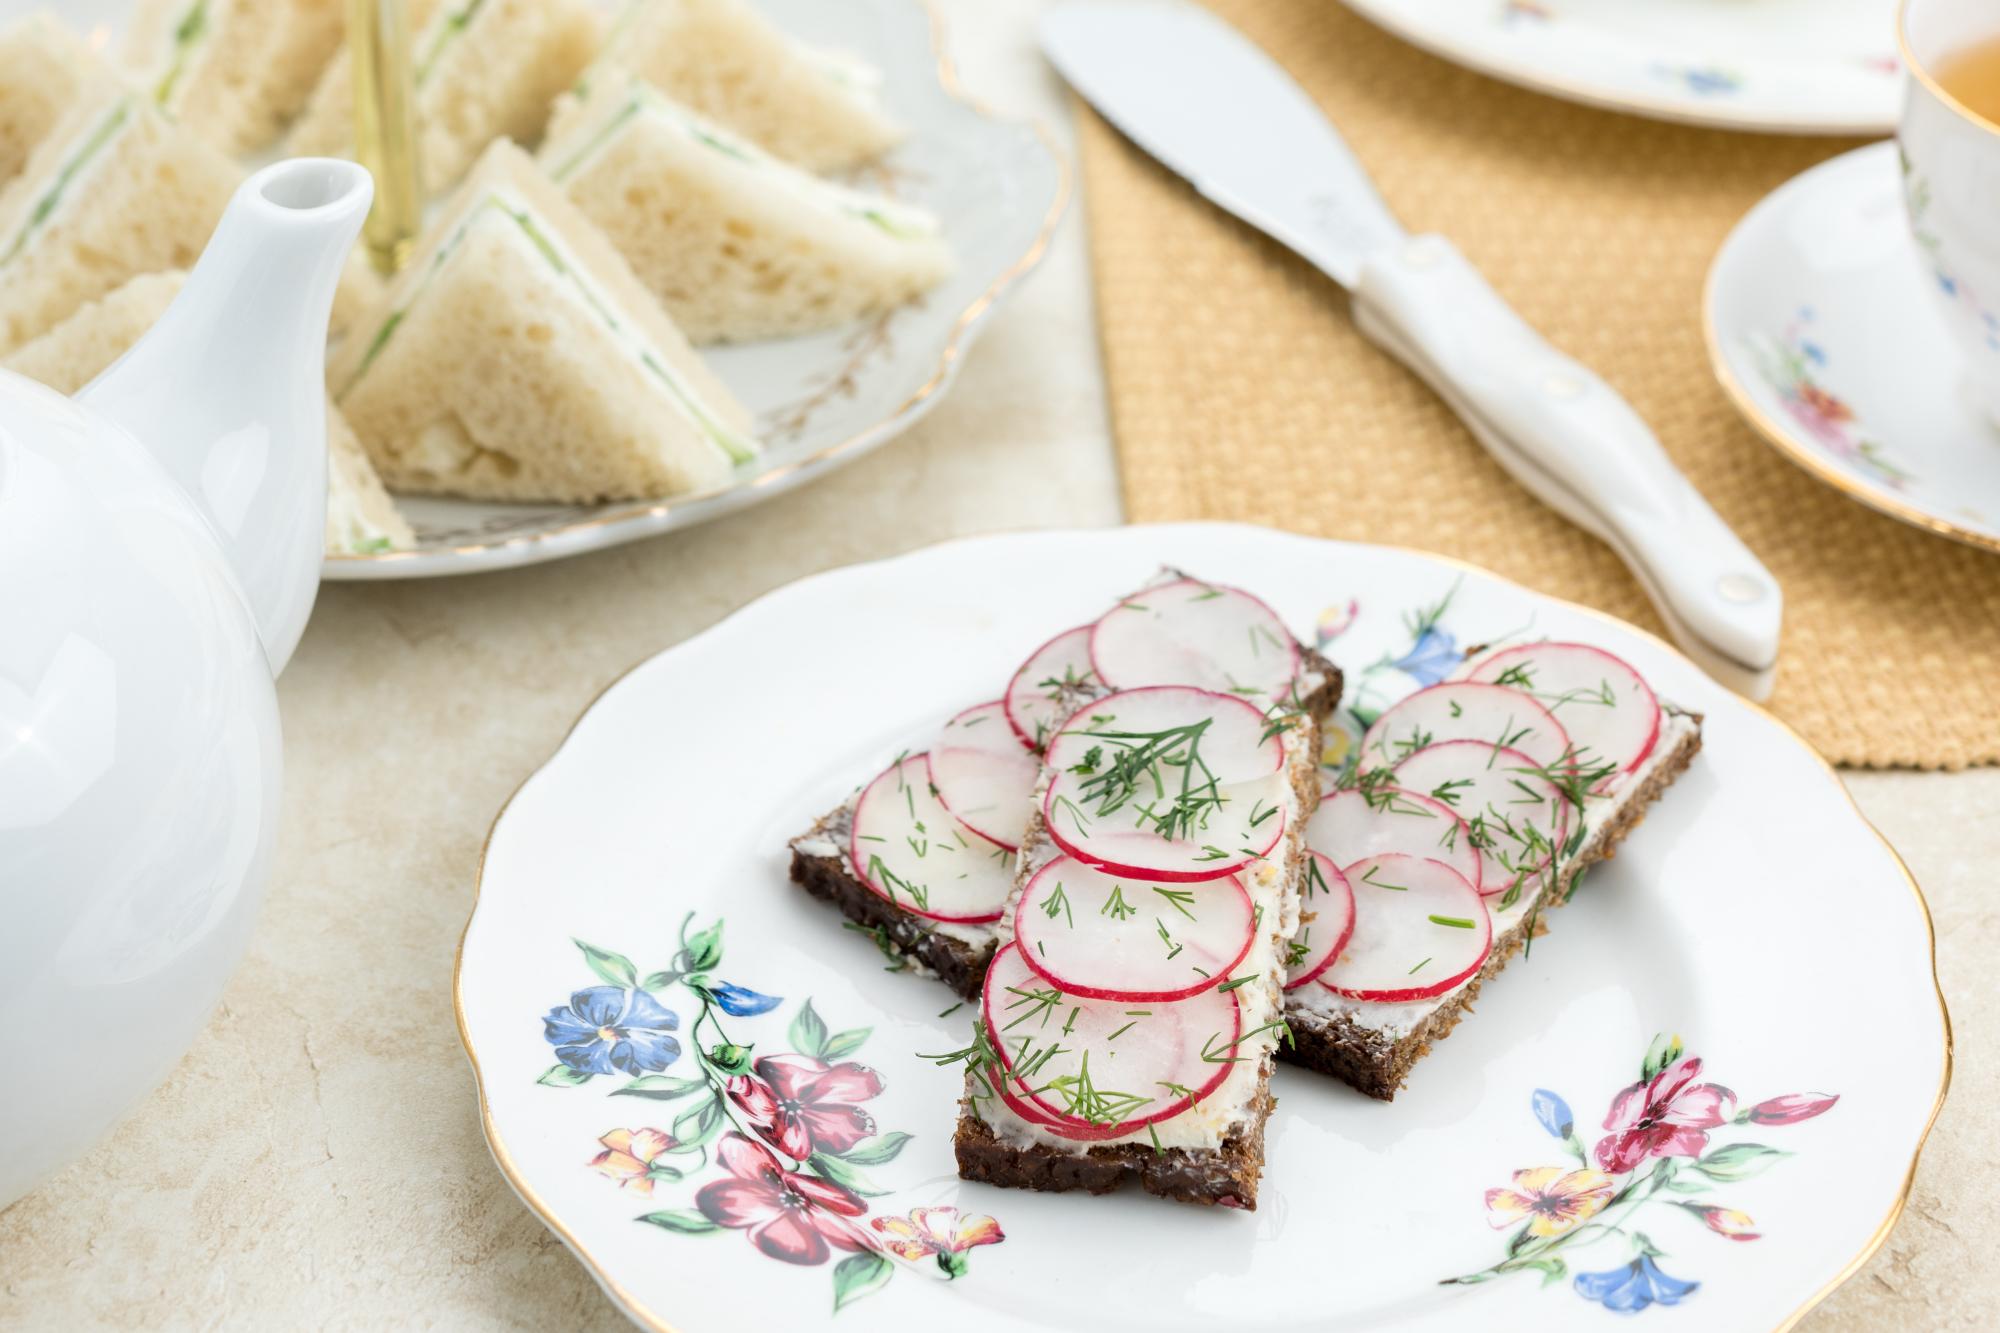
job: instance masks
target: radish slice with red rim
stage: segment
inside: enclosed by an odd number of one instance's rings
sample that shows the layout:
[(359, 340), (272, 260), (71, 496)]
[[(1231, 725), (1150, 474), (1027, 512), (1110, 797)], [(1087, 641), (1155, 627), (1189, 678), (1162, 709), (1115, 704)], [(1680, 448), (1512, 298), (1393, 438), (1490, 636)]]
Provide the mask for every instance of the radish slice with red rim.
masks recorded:
[(1257, 708), (1241, 699), (1189, 687), (1151, 687), (1108, 695), (1072, 716), (1049, 744), (1047, 762), (1055, 772), (1044, 797), (1043, 815), (1052, 840), (1072, 857), (1111, 874), (1158, 881), (1191, 882), (1227, 875), (1270, 853), (1284, 834), (1290, 780), (1284, 769), (1285, 746)]
[(1287, 973), (1284, 989), (1290, 990), (1320, 978), (1348, 945), (1355, 925), (1355, 901), (1350, 882), (1325, 854), (1310, 851), (1302, 894), (1302, 920), (1297, 934), (1289, 944), (1285, 959)]
[(1370, 856), (1395, 852), (1443, 860), (1476, 886), (1482, 879), (1481, 855), (1462, 819), (1451, 807), (1433, 797), (1382, 783), (1365, 789), (1346, 789), (1326, 794), (1305, 829), (1308, 847), (1328, 855), (1336, 865), (1344, 866)]
[(1002, 703), (996, 701), (965, 710), (948, 721), (927, 755), (929, 780), (941, 803), (965, 826), (1009, 853), (1016, 850), (1035, 809), (1034, 790), (1041, 769), (1037, 758), (1022, 747), (1008, 723)]
[(857, 799), (848, 850), (856, 875), (870, 889), (901, 909), (939, 921), (977, 923), (999, 920), (1012, 887), (1014, 858), (964, 827), (938, 799), (930, 784), (927, 756), (921, 754), (904, 757), (872, 780)]
[(1088, 998), (1162, 1002), (1183, 999), (1227, 981), (1250, 950), (1258, 917), (1243, 884), (1232, 876), (1184, 887), (1114, 877), (1068, 857), (1059, 857), (1038, 871), (1024, 887), (1015, 910), (1014, 933), (1027, 966), (1068, 993)]
[(1022, 745), (1039, 754), (1049, 737), (1082, 699), (1082, 692), (1101, 685), (1092, 666), (1089, 648), (1092, 626), (1085, 625), (1063, 632), (1036, 649), (1011, 677), (1003, 702), (1008, 724)]
[(1502, 906), (1509, 906), (1549, 864), (1555, 851), (1564, 847), (1572, 824), (1572, 806), (1563, 790), (1543, 776), (1535, 762), (1521, 752), (1468, 740), (1437, 743), (1413, 754), (1393, 769), (1397, 786), (1447, 804), (1463, 821), (1481, 857), (1479, 891), (1489, 896), (1500, 895)]
[(1575, 763), (1591, 792), (1601, 794), (1642, 765), (1657, 746), (1663, 715), (1654, 692), (1634, 668), (1617, 656), (1590, 645), (1564, 642), (1543, 642), (1500, 649), (1465, 667), (1468, 679), (1512, 687), (1529, 693), (1563, 724), (1575, 749)]
[(1293, 703), (1302, 661), (1299, 646), (1280, 617), (1266, 603), (1240, 590), (1190, 579), (1178, 579), (1140, 589), (1095, 623), (1090, 638), (1090, 658), (1101, 681), (1121, 691), (1151, 685), (1190, 685), (1247, 698), (1261, 707)]
[(1464, 877), (1441, 861), (1393, 854), (1364, 859), (1348, 869), (1348, 878), (1354, 896), (1355, 922), (1351, 939), (1319, 980), (1328, 990), (1351, 999), (1390, 1003), (1438, 997), (1476, 974), (1491, 952), (1492, 923), (1485, 901)]
[(1236, 989), (1212, 988), (1186, 1000), (1149, 1004), (1075, 997), (1029, 968), (1016, 943), (998, 950), (988, 970), (982, 996), (983, 1022), (1006, 1071), (1005, 1083), (1063, 1136), (1084, 1141), (1115, 1138), (1177, 1115), (1220, 1085), (1229, 1073), (1240, 1037), (1241, 1015)]
[(1572, 743), (1561, 722), (1537, 700), (1522, 691), (1497, 684), (1471, 681), (1449, 681), (1415, 691), (1382, 713), (1369, 728), (1362, 741), (1361, 768), (1392, 766), (1424, 746), (1444, 741), (1477, 740), (1518, 750), (1552, 770), (1562, 764)]

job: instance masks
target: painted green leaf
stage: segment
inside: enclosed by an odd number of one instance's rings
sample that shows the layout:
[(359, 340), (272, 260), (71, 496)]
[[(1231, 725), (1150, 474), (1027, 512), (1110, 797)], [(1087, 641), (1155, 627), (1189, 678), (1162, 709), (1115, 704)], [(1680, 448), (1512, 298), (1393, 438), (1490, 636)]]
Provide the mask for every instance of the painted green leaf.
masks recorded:
[(700, 1213), (689, 1209), (668, 1209), (641, 1215), (640, 1220), (680, 1234), (700, 1234), (717, 1230), (718, 1226)]
[(651, 991), (663, 989), (680, 979), (680, 973), (669, 969), (648, 974), (641, 983), (642, 988)]
[(631, 961), (621, 954), (598, 948), (579, 939), (574, 941), (595, 974), (607, 983), (629, 988), (637, 985), (637, 972)]
[(1507, 1247), (1507, 1254), (1510, 1260), (1525, 1248), (1540, 1238), (1532, 1236), (1528, 1228), (1524, 1226), (1510, 1240)]
[(1664, 1069), (1674, 1064), (1683, 1055), (1683, 1045), (1677, 1034), (1660, 1033), (1655, 1036), (1642, 1063), (1641, 1081), (1649, 1081)]
[(686, 1078), (667, 1075), (644, 1075), (633, 1079), (622, 1087), (613, 1090), (611, 1095), (636, 1097), (652, 1100), (671, 1100), (705, 1090), (709, 1085), (703, 1077)]
[(827, 1040), (822, 1057), (829, 1061), (836, 1061), (854, 1053), (863, 1045), (872, 1032), (872, 1028), (865, 1027), (847, 1030), (835, 1034)]
[(852, 1255), (840, 1262), (834, 1269), (834, 1312), (838, 1312), (851, 1302), (883, 1286), (893, 1275), (893, 1266), (890, 1260), (878, 1253), (864, 1252)]
[(880, 1197), (889, 1192), (874, 1187), (867, 1175), (844, 1161), (821, 1152), (814, 1152), (809, 1163), (819, 1175), (861, 1197)]
[(726, 1121), (720, 1097), (712, 1093), (708, 1098), (681, 1113), (672, 1124), (671, 1135), (675, 1141), (674, 1152), (689, 1152), (701, 1148), (718, 1136)]
[(1779, 1160), (1792, 1154), (1758, 1144), (1731, 1144), (1718, 1149), (1695, 1162), (1692, 1167), (1713, 1181), (1734, 1181), (1752, 1178), (1762, 1173)]
[(707, 971), (716, 967), (721, 962), (723, 922), (719, 919), (714, 925), (687, 938), (686, 945), (685, 970), (689, 972)]
[(1523, 1269), (1532, 1269), (1542, 1272), (1542, 1286), (1552, 1285), (1566, 1276), (1567, 1270), (1563, 1260), (1553, 1256), (1546, 1256), (1522, 1261), (1519, 1266)]
[(743, 1074), (749, 1069), (752, 1057), (752, 1048), (730, 1043), (718, 1043), (711, 1048), (707, 1057), (710, 1063), (719, 1069), (733, 1075)]
[(788, 1036), (795, 1052), (825, 1059), (829, 1038), (829, 1030), (808, 998), (802, 1005), (790, 1026)]
[(553, 1066), (537, 1079), (537, 1084), (554, 1087), (574, 1087), (588, 1082), (592, 1076), (589, 1072), (576, 1070), (561, 1064)]
[(900, 1131), (892, 1131), (869, 1140), (840, 1155), (846, 1162), (863, 1165), (879, 1165), (893, 1160), (913, 1136)]

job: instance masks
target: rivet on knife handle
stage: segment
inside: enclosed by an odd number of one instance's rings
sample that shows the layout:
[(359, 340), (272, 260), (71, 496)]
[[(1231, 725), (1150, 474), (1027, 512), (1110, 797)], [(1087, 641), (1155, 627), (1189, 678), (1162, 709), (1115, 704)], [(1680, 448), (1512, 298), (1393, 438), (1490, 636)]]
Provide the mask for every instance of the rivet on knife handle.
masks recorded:
[(1613, 546), (1635, 571), (1683, 647), (1726, 683), (1755, 699), (1768, 696), (1777, 658), (1783, 600), (1776, 581), (1676, 469), (1639, 415), (1593, 372), (1552, 348), (1512, 310), (1465, 258), (1440, 236), (1422, 236), (1368, 258), (1355, 289), (1355, 316), (1364, 333), (1422, 375), (1461, 415), (1509, 473), (1549, 505)]

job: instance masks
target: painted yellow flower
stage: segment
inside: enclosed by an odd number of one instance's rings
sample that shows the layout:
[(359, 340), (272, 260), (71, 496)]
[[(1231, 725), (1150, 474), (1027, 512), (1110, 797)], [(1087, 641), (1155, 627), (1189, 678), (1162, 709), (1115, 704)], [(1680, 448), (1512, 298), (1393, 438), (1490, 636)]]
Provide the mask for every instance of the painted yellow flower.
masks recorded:
[(977, 1246), (998, 1243), (1006, 1238), (997, 1220), (987, 1215), (962, 1216), (954, 1206), (914, 1208), (907, 1218), (888, 1216), (872, 1218), (872, 1225), (882, 1238), (884, 1248), (913, 1263), (934, 1254), (942, 1270), (953, 1279), (966, 1272), (965, 1252)]
[(1591, 1168), (1566, 1171), (1556, 1166), (1518, 1171), (1513, 1174), (1511, 1187), (1489, 1189), (1485, 1195), (1490, 1224), (1498, 1230), (1510, 1227), (1525, 1217), (1530, 1218), (1528, 1233), (1536, 1237), (1550, 1237), (1563, 1234), (1603, 1209), (1616, 1191), (1613, 1176)]
[(617, 1129), (605, 1134), (599, 1141), (605, 1150), (591, 1160), (589, 1166), (623, 1187), (648, 1196), (654, 1187), (649, 1164), (674, 1144), (671, 1136), (658, 1129), (642, 1128), (637, 1130)]

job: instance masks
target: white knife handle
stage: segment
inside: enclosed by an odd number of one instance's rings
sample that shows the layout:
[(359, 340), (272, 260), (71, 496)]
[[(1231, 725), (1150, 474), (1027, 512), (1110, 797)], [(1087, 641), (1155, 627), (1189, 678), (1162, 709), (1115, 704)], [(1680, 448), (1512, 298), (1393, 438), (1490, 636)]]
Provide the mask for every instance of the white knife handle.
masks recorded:
[(1355, 315), (1361, 331), (1423, 376), (1463, 418), (1510, 474), (1549, 505), (1612, 546), (1635, 572), (1684, 647), (1718, 678), (1754, 698), (1768, 695), (1777, 656), (1783, 597), (1775, 580), (1675, 467), (1643, 420), (1613, 389), (1586, 368), (1553, 348), (1519, 317), (1461, 254), (1440, 236), (1421, 236), (1365, 260), (1355, 291)]

